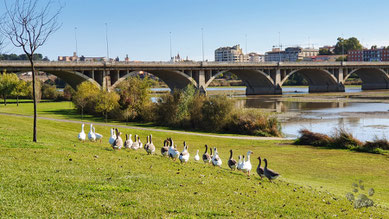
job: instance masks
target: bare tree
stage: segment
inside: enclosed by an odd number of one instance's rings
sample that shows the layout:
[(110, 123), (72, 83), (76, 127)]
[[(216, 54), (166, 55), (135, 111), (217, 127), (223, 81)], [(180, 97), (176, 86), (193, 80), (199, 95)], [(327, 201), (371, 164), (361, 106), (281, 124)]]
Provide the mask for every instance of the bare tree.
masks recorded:
[(60, 25), (57, 20), (58, 16), (62, 10), (62, 6), (60, 5), (54, 10), (52, 10), (53, 4), (51, 0), (40, 3), (39, 0), (11, 0), (11, 4), (8, 4), (7, 0), (4, 0), (5, 13), (1, 20), (0, 30), (12, 43), (16, 47), (22, 48), (24, 52), (27, 56), (31, 65), (33, 89), (34, 116), (33, 129), (33, 142), (37, 141), (36, 131), (37, 115), (36, 105), (37, 107), (36, 92), (36, 85), (35, 80), (36, 72), (33, 57), (37, 49), (45, 44), (49, 36), (59, 29)]

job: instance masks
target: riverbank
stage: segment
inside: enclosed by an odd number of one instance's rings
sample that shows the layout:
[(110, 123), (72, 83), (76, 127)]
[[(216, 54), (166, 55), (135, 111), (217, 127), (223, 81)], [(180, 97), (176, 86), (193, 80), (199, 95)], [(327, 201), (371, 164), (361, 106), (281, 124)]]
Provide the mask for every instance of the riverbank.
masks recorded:
[[(143, 150), (135, 151), (112, 151), (107, 143), (110, 127), (96, 125), (96, 132), (104, 135), (102, 143), (80, 142), (76, 139), (81, 124), (64, 121), (38, 120), (38, 143), (31, 143), (32, 129), (32, 119), (7, 115), (0, 115), (0, 157), (2, 201), (0, 205), (2, 217), (49, 217), (54, 215), (65, 217), (130, 216), (157, 217), (280, 217), (329, 217), (336, 215), (343, 217), (388, 217), (389, 189), (386, 184), (389, 179), (389, 162), (381, 155), (358, 153), (342, 150), (319, 149), (307, 146), (293, 146), (290, 141), (271, 141), (217, 138), (167, 132), (125, 128), (119, 128), (122, 133), (139, 134), (143, 142), (146, 135), (153, 134), (154, 143), (159, 150), (165, 137), (172, 137), (181, 151), (183, 141), (187, 142), (191, 156), (190, 163), (183, 165), (157, 155), (147, 156)], [(254, 152), (251, 162), (254, 168), (258, 162), (253, 158), (260, 156), (269, 160), (269, 166), (283, 176), (272, 184), (253, 175), (249, 179), (242, 173), (229, 171), (226, 164), (230, 149), (234, 149), (234, 158), (250, 150)], [(372, 198), (379, 207), (355, 210), (345, 198), (345, 194), (352, 191), (352, 182), (362, 179), (366, 188), (374, 188), (376, 193)], [(197, 149), (203, 151), (204, 143), (217, 148), (223, 161), (222, 169), (217, 168), (192, 161)], [(16, 203), (24, 203), (22, 207)], [(111, 122), (107, 125), (117, 125)]]

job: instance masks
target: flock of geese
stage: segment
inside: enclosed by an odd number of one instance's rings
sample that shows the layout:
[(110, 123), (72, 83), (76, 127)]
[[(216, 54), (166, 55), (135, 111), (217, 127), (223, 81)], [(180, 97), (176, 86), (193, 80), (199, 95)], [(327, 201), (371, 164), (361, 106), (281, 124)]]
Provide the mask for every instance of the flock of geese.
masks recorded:
[[(126, 138), (125, 142), (121, 137), (122, 133), (117, 130), (119, 129), (111, 128), (111, 135), (108, 141), (112, 148), (118, 150), (123, 148), (137, 150), (142, 148), (149, 154), (154, 154), (156, 149), (156, 148), (152, 140), (152, 135), (147, 136), (147, 142), (143, 145), (138, 135), (134, 135), (134, 141), (131, 134), (125, 134)], [(188, 163), (190, 156), (188, 149), (188, 146), (184, 140), (183, 145), (184, 149), (181, 152), (177, 150), (177, 144), (176, 146), (171, 138), (167, 138), (164, 142), (161, 151), (161, 155), (168, 157), (175, 161), (179, 159), (181, 163)], [(238, 162), (233, 157), (233, 151), (230, 149), (230, 156), (227, 164), (231, 170), (237, 170), (241, 171), (249, 176), (252, 169), (250, 158), (252, 151), (247, 151), (246, 157), (241, 155), (238, 156)], [(222, 159), (220, 157), (216, 147), (212, 148), (205, 144), (205, 150), (201, 158), (202, 158), (203, 162), (215, 166), (221, 167), (222, 163)], [(258, 157), (259, 162), (256, 171), (260, 178), (266, 177), (271, 181), (281, 176), (276, 172), (268, 168), (267, 169), (268, 164), (267, 159), (263, 159), (265, 166), (261, 168), (261, 158)], [(90, 131), (88, 134), (88, 139), (93, 142), (102, 140), (103, 135), (96, 133), (92, 123), (90, 126)], [(86, 141), (86, 134), (84, 131), (84, 124), (82, 124), (82, 129), (77, 138), (81, 141)], [(193, 159), (196, 161), (200, 161), (199, 151), (199, 149)], [(208, 154), (208, 147), (210, 152)]]

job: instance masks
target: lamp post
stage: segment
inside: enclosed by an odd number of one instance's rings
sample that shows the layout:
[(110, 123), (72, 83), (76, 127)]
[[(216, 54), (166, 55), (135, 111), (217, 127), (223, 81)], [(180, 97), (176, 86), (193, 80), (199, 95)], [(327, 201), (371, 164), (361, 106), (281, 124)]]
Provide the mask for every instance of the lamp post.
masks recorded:
[(172, 34), (173, 33), (169, 32), (169, 36), (170, 46), (170, 58), (172, 61)]
[(75, 34), (75, 40), (76, 52), (77, 57), (78, 55), (78, 48), (77, 35), (77, 27), (74, 28)]
[(109, 24), (105, 23), (106, 31), (106, 43), (107, 57), (107, 62), (109, 59), (109, 50), (108, 35), (108, 25)]
[(204, 63), (204, 39), (203, 32), (204, 32), (203, 28), (201, 28), (201, 32), (202, 36), (201, 34), (202, 40), (202, 60)]

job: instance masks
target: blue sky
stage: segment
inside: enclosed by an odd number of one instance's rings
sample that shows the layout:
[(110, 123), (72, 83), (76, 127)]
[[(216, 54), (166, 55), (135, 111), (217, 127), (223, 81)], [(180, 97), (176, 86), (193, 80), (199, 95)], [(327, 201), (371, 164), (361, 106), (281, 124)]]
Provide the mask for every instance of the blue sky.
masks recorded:
[[(271, 50), (272, 46), (278, 44), (280, 32), (281, 43), (285, 45), (300, 45), (307, 46), (309, 42), (316, 47), (324, 45), (335, 44), (338, 36), (350, 37), (354, 36), (361, 40), (364, 46), (379, 45), (377, 46), (389, 45), (389, 20), (386, 15), (389, 7), (389, 0), (280, 0), (276, 1), (262, 0), (152, 0), (100, 0), (62, 0), (65, 6), (60, 16), (61, 27), (38, 52), (55, 59), (60, 55), (71, 55), (75, 48), (75, 27), (77, 27), (78, 51), (80, 55), (91, 56), (106, 56), (105, 31), (105, 23), (108, 23), (109, 52), (111, 57), (119, 56), (122, 60), (127, 53), (131, 60), (160, 61), (169, 60), (169, 32), (172, 32), (172, 46), (173, 54), (179, 52), (181, 56), (196, 60), (202, 60), (201, 45), (201, 28), (204, 28), (204, 37), (205, 59), (214, 60), (214, 50), (219, 47), (240, 44), (244, 50), (247, 35), (247, 50), (262, 53)], [(10, 52), (21, 53), (20, 50), (9, 47)], [(0, 7), (0, 11), (4, 11), (4, 7)]]

